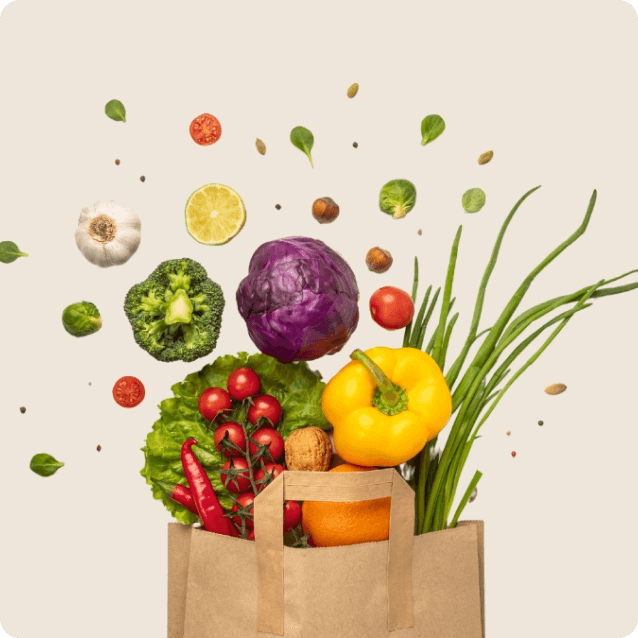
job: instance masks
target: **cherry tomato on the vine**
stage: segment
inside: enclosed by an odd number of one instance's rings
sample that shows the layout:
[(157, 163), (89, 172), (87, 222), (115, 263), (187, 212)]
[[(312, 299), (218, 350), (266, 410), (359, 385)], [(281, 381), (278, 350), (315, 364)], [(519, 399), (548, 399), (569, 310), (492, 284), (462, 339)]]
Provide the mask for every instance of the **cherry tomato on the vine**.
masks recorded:
[(284, 532), (287, 532), (295, 528), (301, 521), (302, 515), (302, 511), (301, 507), (297, 501), (286, 501), (284, 505)]
[[(256, 495), (252, 492), (246, 492), (237, 497), (237, 501), (241, 507), (248, 507), (252, 505)], [(246, 529), (252, 530), (254, 527), (254, 523), (253, 519), (246, 517), (245, 521)], [(242, 519), (240, 515), (232, 518), (239, 531), (242, 527)], [(235, 502), (232, 507), (232, 512), (236, 513), (240, 510)], [(249, 514), (254, 516), (254, 508), (250, 507)], [(254, 534), (252, 539), (254, 541)]]
[(241, 367), (232, 372), (229, 377), (227, 383), (228, 391), (232, 398), (239, 401), (259, 393), (261, 389), (261, 385), (260, 378), (254, 370), (246, 367)]
[[(281, 472), (285, 471), (285, 467), (283, 465), (276, 463), (265, 463), (265, 467), (268, 474), (272, 476), (271, 481), (275, 479)], [(255, 473), (254, 478), (256, 483), (265, 477), (265, 472), (261, 468)], [(266, 483), (262, 483), (257, 485), (257, 489), (260, 491), (266, 487)]]
[[(266, 462), (270, 460), (275, 461), (279, 460), (284, 453), (284, 441), (282, 437), (274, 428), (265, 427), (257, 430), (250, 438), (263, 445), (267, 445), (272, 456), (271, 460), (266, 453), (263, 457)], [(256, 454), (258, 447), (251, 441), (249, 441), (249, 450), (251, 455)]]
[(141, 381), (135, 377), (131, 376), (124, 376), (117, 381), (114, 386), (112, 391), (115, 401), (121, 406), (127, 408), (135, 407), (141, 403), (145, 396), (145, 388)]
[(197, 144), (205, 146), (214, 144), (221, 137), (221, 124), (215, 116), (205, 113), (192, 120), (189, 129), (191, 137)]
[(242, 426), (238, 423), (230, 421), (219, 425), (214, 434), (214, 441), (217, 449), (227, 458), (240, 456), (243, 453), (230, 448), (222, 448), (222, 441), (228, 431), (228, 439), (243, 451), (246, 449), (246, 437)]
[(253, 403), (248, 411), (248, 418), (251, 424), (255, 424), (259, 417), (264, 417), (268, 419), (273, 427), (277, 425), (281, 418), (282, 414), (282, 410), (281, 405), (275, 397), (270, 395), (265, 394), (257, 396), (253, 399)]
[(223, 411), (229, 411), (232, 407), (232, 401), (230, 395), (223, 388), (215, 387), (211, 387), (202, 392), (198, 401), (198, 408), (201, 415), (206, 421), (212, 421)]
[(373, 320), (382, 327), (388, 330), (395, 330), (403, 328), (412, 321), (414, 314), (414, 304), (409, 294), (398, 288), (388, 286), (380, 288), (371, 295), (370, 302), (370, 310)]
[[(227, 487), (228, 491), (239, 494), (250, 490), (252, 486), (250, 480), (249, 468), (248, 463), (245, 458), (233, 458), (232, 461), (235, 469), (241, 470), (239, 475), (229, 481)], [(222, 466), (221, 470), (228, 470), (231, 465), (231, 459)], [(227, 473), (221, 472), (220, 474), (223, 485), (226, 481)]]

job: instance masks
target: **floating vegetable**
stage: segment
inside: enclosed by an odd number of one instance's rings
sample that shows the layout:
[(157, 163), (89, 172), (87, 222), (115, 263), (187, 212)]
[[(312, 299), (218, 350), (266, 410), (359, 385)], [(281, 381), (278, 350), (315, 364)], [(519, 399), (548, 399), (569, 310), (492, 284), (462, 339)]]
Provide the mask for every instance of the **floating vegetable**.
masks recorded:
[(33, 456), (30, 463), (30, 469), (35, 473), (43, 477), (53, 476), (60, 468), (64, 466), (64, 463), (58, 461), (51, 455), (45, 453), (41, 453)]
[(108, 267), (126, 263), (138, 248), (141, 240), (141, 221), (137, 214), (113, 201), (99, 200), (90, 206), (82, 209), (75, 235), (76, 244), (86, 259), (93, 264), (102, 267)]
[(333, 222), (338, 216), (340, 211), (339, 207), (333, 199), (329, 197), (322, 197), (314, 201), (312, 208), (312, 215), (319, 223), (324, 224)]
[(433, 141), (443, 133), (445, 129), (445, 123), (442, 117), (438, 115), (428, 115), (422, 120), (421, 127), (421, 132), (422, 138), (421, 145), (425, 145)]
[(114, 399), (121, 407), (130, 408), (135, 407), (141, 403), (145, 396), (145, 388), (142, 382), (137, 378), (133, 376), (123, 376), (114, 385), (112, 392)]
[(250, 337), (259, 349), (283, 362), (315, 359), (327, 354), (334, 354), (340, 350), (356, 328), (359, 316), (358, 305), (359, 292), (353, 271), (341, 256), (321, 241), (305, 237), (289, 237), (264, 243), (254, 253), (249, 264), (249, 274), (239, 285), (236, 296), (239, 312), (246, 322)]
[(314, 143), (314, 137), (310, 130), (298, 125), (297, 127), (293, 128), (290, 135), (290, 139), (292, 144), (306, 154), (311, 163), (311, 167), (314, 167), (311, 153)]
[(90, 302), (83, 301), (67, 306), (64, 310), (62, 316), (63, 326), (68, 333), (76, 337), (86, 336), (97, 332), (102, 326), (102, 319), (96, 306)]
[(258, 152), (262, 155), (266, 155), (266, 147), (264, 143), (261, 139), (257, 138), (256, 141), (256, 148)]
[(20, 257), (28, 257), (28, 254), (20, 251), (18, 247), (14, 242), (10, 241), (2, 241), (0, 244), (0, 262), (8, 264), (13, 262)]
[(413, 183), (405, 179), (396, 179), (388, 182), (383, 186), (380, 192), (379, 201), (380, 210), (385, 213), (393, 216), (394, 220), (402, 218), (411, 211), (415, 204), (416, 198), (416, 189)]
[(357, 95), (359, 88), (359, 84), (357, 83), (353, 83), (348, 89), (347, 94), (348, 98), (353, 98)]
[(189, 131), (192, 138), (198, 145), (206, 146), (211, 145), (218, 141), (221, 135), (221, 124), (215, 116), (205, 113), (193, 119), (189, 127)]
[(478, 164), (480, 165), (484, 165), (490, 162), (493, 157), (494, 153), (494, 152), (490, 150), (481, 154), (478, 159)]
[(325, 416), (334, 428), (334, 444), (339, 456), (350, 463), (363, 466), (394, 466), (406, 462), (420, 452), (428, 441), (437, 435), (447, 423), (452, 410), (452, 400), (444, 376), (432, 357), (414, 348), (393, 349), (380, 347), (365, 351), (355, 350), (350, 357), (354, 360), (349, 363), (328, 382), (322, 397), (322, 405)]
[(484, 191), (479, 188), (474, 188), (464, 192), (462, 199), (462, 203), (464, 210), (468, 213), (475, 213), (480, 211), (486, 203), (486, 197)]
[(125, 108), (121, 101), (115, 99), (108, 101), (105, 107), (105, 112), (107, 116), (113, 120), (118, 121), (126, 122), (126, 113)]
[(372, 294), (369, 305), (372, 318), (379, 325), (388, 330), (394, 330), (404, 328), (412, 321), (414, 314), (414, 304), (412, 299), (408, 293), (398, 288), (390, 286), (385, 286), (380, 288)]

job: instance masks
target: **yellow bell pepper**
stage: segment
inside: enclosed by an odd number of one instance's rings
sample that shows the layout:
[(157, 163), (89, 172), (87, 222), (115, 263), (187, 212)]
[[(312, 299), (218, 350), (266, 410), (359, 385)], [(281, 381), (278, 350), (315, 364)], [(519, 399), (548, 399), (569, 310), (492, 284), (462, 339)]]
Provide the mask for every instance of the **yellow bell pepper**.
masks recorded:
[(349, 463), (364, 466), (394, 466), (405, 462), (419, 453), (428, 441), (436, 436), (446, 424), (451, 414), (452, 402), (450, 392), (440, 368), (428, 354), (415, 348), (390, 349), (384, 346), (365, 351), (357, 350), (350, 355), (353, 359), (329, 381), (322, 395), (323, 413), (334, 428), (334, 444), (339, 455)]

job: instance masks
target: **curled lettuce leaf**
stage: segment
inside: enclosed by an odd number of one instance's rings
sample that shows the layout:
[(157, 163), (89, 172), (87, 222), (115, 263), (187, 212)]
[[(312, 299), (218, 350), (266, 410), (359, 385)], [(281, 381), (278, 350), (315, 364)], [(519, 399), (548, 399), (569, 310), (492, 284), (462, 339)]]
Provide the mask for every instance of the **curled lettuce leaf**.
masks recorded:
[[(198, 410), (198, 397), (205, 389), (215, 386), (225, 388), (228, 377), (236, 368), (245, 366), (254, 369), (261, 379), (262, 393), (273, 395), (281, 402), (283, 415), (277, 429), (285, 440), (296, 429), (309, 426), (331, 429), (330, 425), (323, 415), (321, 404), (321, 396), (325, 386), (319, 372), (310, 370), (306, 362), (284, 364), (267, 355), (241, 352), (236, 356), (230, 355), (221, 356), (198, 372), (189, 374), (184, 381), (172, 386), (173, 397), (160, 402), (160, 418), (155, 422), (143, 448), (145, 463), (141, 473), (152, 488), (153, 497), (162, 501), (167, 509), (179, 523), (193, 524), (199, 518), (182, 506), (167, 497), (151, 479), (187, 485), (181, 462), (181, 445), (187, 438), (194, 437), (199, 443), (192, 449), (205, 469), (224, 509), (231, 510), (232, 501), (217, 472), (226, 461), (216, 449), (214, 443), (214, 429), (210, 429)], [(235, 412), (230, 418), (236, 417)]]

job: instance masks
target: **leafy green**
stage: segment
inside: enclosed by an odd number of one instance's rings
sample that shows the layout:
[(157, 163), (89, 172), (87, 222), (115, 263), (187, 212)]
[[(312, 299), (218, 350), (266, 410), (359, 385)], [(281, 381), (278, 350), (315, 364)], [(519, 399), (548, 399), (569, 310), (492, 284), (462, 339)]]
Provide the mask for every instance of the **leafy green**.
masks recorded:
[(306, 154), (310, 161), (312, 167), (314, 167), (311, 153), (314, 143), (314, 138), (311, 131), (302, 126), (298, 126), (293, 128), (290, 135), (290, 139), (292, 144)]
[(421, 132), (422, 138), (421, 145), (425, 145), (433, 141), (443, 133), (445, 129), (445, 123), (442, 117), (438, 115), (428, 115), (422, 120), (421, 127)]
[(108, 117), (116, 121), (126, 122), (126, 113), (124, 105), (119, 100), (113, 99), (108, 102), (105, 106), (105, 112)]
[(0, 262), (5, 263), (11, 263), (20, 257), (28, 257), (28, 254), (21, 252), (18, 247), (14, 242), (10, 241), (2, 241), (0, 244)]
[(486, 203), (486, 196), (483, 190), (479, 188), (472, 188), (465, 192), (462, 197), (462, 203), (464, 210), (468, 213), (475, 213), (480, 211)]
[(392, 215), (394, 219), (398, 219), (402, 218), (411, 211), (415, 204), (416, 200), (416, 189), (413, 183), (405, 179), (396, 179), (388, 182), (382, 187), (379, 197), (379, 207), (382, 212)]
[(58, 469), (64, 466), (64, 463), (58, 461), (51, 455), (45, 453), (41, 453), (33, 456), (33, 457), (30, 463), (30, 469), (37, 474), (44, 477), (50, 476), (56, 473)]
[[(321, 395), (325, 386), (319, 373), (310, 370), (306, 362), (284, 364), (267, 355), (241, 352), (236, 355), (221, 356), (198, 372), (190, 374), (183, 381), (172, 386), (173, 397), (160, 402), (160, 418), (155, 422), (142, 450), (145, 456), (145, 465), (141, 472), (152, 489), (153, 497), (161, 500), (174, 517), (181, 523), (190, 524), (196, 521), (197, 517), (182, 506), (166, 497), (161, 488), (153, 483), (152, 479), (173, 483), (187, 484), (181, 463), (181, 445), (189, 436), (199, 441), (193, 450), (207, 472), (223, 507), (229, 509), (233, 506), (229, 493), (223, 486), (217, 471), (226, 461), (214, 446), (214, 431), (198, 412), (198, 397), (208, 387), (225, 387), (230, 374), (239, 367), (253, 368), (261, 380), (262, 393), (273, 395), (281, 402), (283, 415), (277, 429), (285, 440), (292, 431), (309, 425), (329, 429), (330, 425), (324, 417), (321, 406)], [(239, 408), (235, 408), (229, 419), (239, 419)]]
[(80, 337), (92, 334), (98, 331), (102, 326), (102, 319), (96, 306), (90, 302), (83, 301), (67, 306), (63, 312), (62, 317), (63, 326), (68, 333), (76, 337)]

